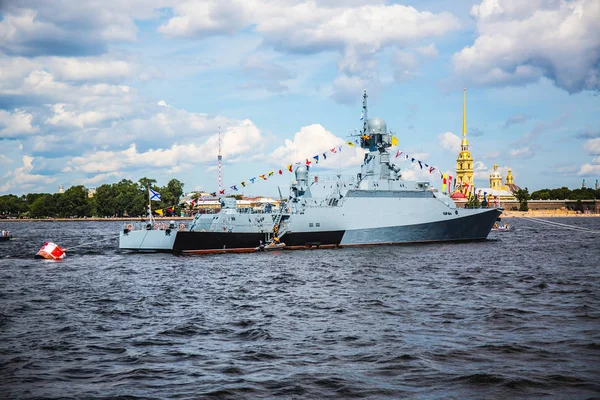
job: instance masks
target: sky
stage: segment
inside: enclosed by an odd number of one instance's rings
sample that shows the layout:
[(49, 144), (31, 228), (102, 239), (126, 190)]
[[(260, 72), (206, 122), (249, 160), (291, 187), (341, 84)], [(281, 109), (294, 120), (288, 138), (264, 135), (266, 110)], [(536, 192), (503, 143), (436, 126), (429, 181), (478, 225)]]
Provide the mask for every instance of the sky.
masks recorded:
[[(229, 194), (235, 190), (247, 196), (274, 196), (292, 180), (286, 165), (312, 160), (310, 172), (319, 176), (356, 175), (363, 157), (361, 149), (346, 145), (361, 128), (362, 92), (368, 90), (369, 117), (382, 117), (399, 141), (392, 154), (400, 151), (453, 176), (462, 132), (463, 87), (467, 92), (467, 135), (475, 165), (475, 186), (487, 187), (494, 163), (505, 178), (510, 167), (516, 184), (531, 191), (547, 188), (593, 186), (600, 177), (600, 0), (506, 0), (458, 1), (309, 0), (13, 0), (0, 2), (0, 194), (53, 193), (79, 184), (90, 188), (127, 179), (154, 178), (161, 187), (174, 177), (185, 184), (184, 191), (217, 191), (218, 182), (219, 131), (221, 136), (222, 185)], [(440, 176), (402, 157), (391, 158), (402, 170), (404, 179), (426, 179), (441, 187)], [(272, 177), (241, 187), (240, 183), (276, 170)], [(330, 154), (317, 164), (312, 156)]]

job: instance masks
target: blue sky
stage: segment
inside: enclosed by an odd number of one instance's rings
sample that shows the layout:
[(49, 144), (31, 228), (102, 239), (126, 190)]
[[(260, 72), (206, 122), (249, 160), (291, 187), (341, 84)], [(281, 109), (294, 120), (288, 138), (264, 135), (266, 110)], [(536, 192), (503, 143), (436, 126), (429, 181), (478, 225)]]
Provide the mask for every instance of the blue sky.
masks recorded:
[[(369, 91), (369, 117), (381, 116), (400, 140), (397, 149), (453, 175), (462, 131), (462, 88), (467, 87), (468, 139), (475, 162), (475, 186), (486, 187), (495, 162), (504, 177), (510, 167), (517, 185), (533, 190), (566, 186), (573, 189), (581, 186), (583, 178), (590, 187), (600, 178), (600, 4), (597, 0), (548, 1), (492, 0), (472, 1), (294, 0), (57, 0), (17, 0), (0, 4), (0, 193), (56, 192), (59, 185), (95, 187), (125, 179), (155, 178), (163, 186), (173, 177), (185, 183), (185, 190), (217, 190), (218, 129), (222, 134), (223, 184), (225, 188), (343, 145), (343, 151), (310, 168), (316, 175), (357, 174), (362, 158), (361, 150), (344, 145), (360, 127), (362, 89)], [(277, 186), (289, 186), (290, 174), (245, 186), (244, 195), (277, 195)], [(397, 159), (406, 179), (429, 179), (440, 187), (439, 175), (423, 172), (417, 164)]]

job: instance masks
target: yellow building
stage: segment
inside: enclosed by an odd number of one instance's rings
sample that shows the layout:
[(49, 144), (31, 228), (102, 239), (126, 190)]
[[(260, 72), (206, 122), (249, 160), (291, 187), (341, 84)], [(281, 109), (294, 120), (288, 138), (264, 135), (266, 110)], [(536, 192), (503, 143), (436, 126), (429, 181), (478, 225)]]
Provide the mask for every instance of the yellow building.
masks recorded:
[(494, 164), (493, 170), (489, 178), (490, 187), (486, 188), (476, 188), (477, 194), (480, 200), (483, 201), (484, 195), (486, 196), (488, 201), (491, 202), (514, 201), (516, 198), (513, 193), (516, 190), (520, 189), (514, 182), (511, 169), (508, 169), (507, 176), (504, 185), (502, 182), (502, 176), (498, 169), (498, 165)]
[(473, 165), (474, 163), (473, 158), (469, 150), (469, 145), (467, 137), (466, 120), (466, 89), (463, 89), (463, 124), (461, 146), (460, 152), (457, 159), (456, 169), (455, 186), (460, 189), (463, 183), (471, 185), (473, 184)]

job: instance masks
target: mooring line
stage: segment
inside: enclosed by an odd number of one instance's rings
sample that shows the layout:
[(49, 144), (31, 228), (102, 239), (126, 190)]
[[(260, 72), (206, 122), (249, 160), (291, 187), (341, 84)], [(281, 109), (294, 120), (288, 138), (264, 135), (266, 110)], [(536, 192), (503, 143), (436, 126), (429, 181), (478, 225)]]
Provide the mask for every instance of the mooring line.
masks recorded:
[(575, 230), (583, 232), (594, 233), (600, 233), (600, 230), (596, 230), (584, 227), (575, 226), (567, 224), (537, 218), (524, 216), (520, 218), (551, 226), (562, 227), (560, 228)]
[(533, 220), (534, 221), (546, 223), (559, 226), (571, 227), (583, 230), (594, 232), (600, 232), (600, 231), (595, 230), (590, 228), (572, 225), (561, 223), (556, 221), (546, 220), (540, 218), (534, 217), (524, 217), (524, 218)]

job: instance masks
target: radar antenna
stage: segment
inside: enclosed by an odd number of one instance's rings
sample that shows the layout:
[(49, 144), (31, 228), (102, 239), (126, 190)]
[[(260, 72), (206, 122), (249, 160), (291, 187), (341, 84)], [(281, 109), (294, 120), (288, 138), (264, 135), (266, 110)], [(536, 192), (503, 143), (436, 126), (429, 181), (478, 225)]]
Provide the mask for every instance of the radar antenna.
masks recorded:
[(220, 194), (223, 189), (222, 186), (222, 165), (221, 144), (221, 136), (220, 127), (219, 125), (218, 136), (218, 189)]

